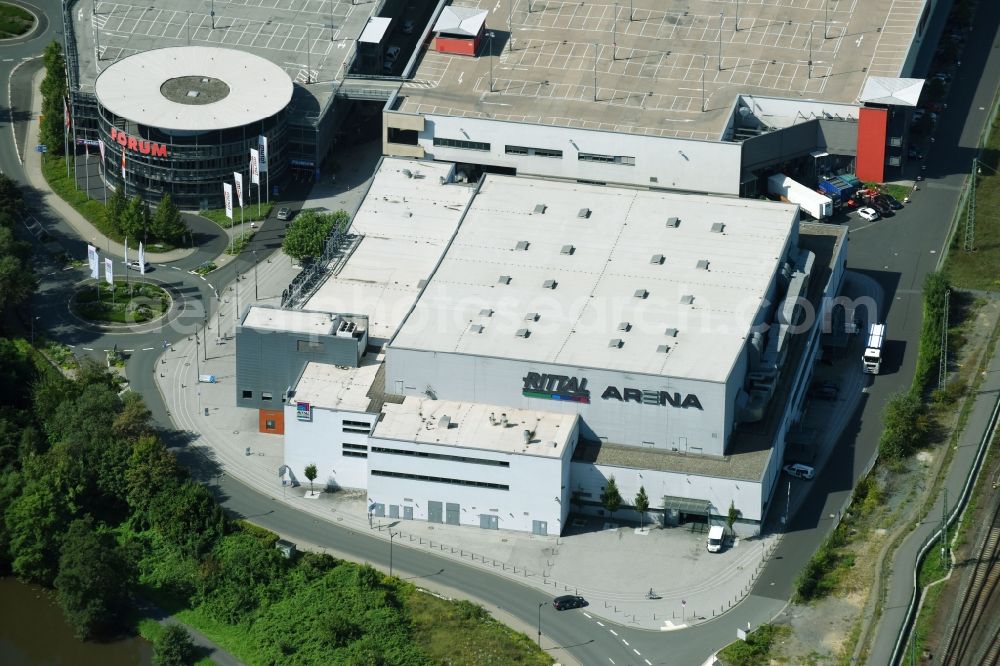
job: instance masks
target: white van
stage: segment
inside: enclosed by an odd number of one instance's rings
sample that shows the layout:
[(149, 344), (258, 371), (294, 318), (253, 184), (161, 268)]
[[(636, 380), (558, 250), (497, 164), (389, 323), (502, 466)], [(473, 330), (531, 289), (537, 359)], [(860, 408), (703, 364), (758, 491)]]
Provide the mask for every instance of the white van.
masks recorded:
[(707, 550), (710, 552), (719, 552), (722, 550), (724, 537), (724, 531), (722, 526), (711, 526), (709, 530), (707, 541)]

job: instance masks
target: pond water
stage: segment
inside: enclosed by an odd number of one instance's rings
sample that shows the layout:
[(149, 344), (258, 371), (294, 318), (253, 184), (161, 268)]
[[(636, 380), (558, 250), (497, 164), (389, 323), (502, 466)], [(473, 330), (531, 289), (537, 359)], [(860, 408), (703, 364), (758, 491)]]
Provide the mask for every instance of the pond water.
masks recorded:
[(140, 638), (131, 638), (108, 643), (85, 642), (76, 639), (65, 621), (53, 594), (40, 587), (22, 583), (11, 577), (0, 578), (0, 664), (7, 666), (147, 666), (152, 663), (152, 645)]

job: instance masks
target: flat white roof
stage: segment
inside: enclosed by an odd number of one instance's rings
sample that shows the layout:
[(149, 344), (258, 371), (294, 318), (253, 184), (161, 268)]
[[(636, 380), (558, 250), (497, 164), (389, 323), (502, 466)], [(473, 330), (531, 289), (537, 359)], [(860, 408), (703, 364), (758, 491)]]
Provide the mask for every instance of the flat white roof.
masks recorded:
[[(534, 410), (525, 410), (499, 406), (465, 402), (431, 400), (427, 398), (407, 397), (402, 404), (386, 403), (373, 433), (374, 437), (509, 453), (533, 455), (555, 458), (561, 457), (574, 429), (578, 415)], [(507, 418), (507, 426), (502, 425), (499, 420), (504, 412)], [(530, 433), (526, 442), (525, 431)], [(494, 422), (489, 421), (492, 413)]]
[(649, 191), (493, 175), (487, 176), (448, 252), (391, 346), (397, 348), (457, 353), (724, 382), (750, 331), (789, 244), (797, 239), (797, 208), (793, 205), (754, 200)]
[(488, 11), (469, 7), (446, 6), (442, 10), (438, 19), (433, 28), (434, 32), (471, 37), (475, 37), (483, 27), (489, 13)]
[[(117, 115), (147, 126), (169, 130), (214, 130), (242, 126), (272, 116), (285, 108), (291, 100), (293, 88), (292, 81), (281, 67), (261, 57), (242, 51), (215, 47), (183, 46), (157, 49), (137, 53), (112, 64), (99, 75), (95, 84), (95, 91), (101, 105)], [(220, 81), (229, 89), (219, 100), (208, 103), (198, 103), (198, 97), (191, 97), (191, 103), (173, 101), (163, 94), (168, 81), (183, 86), (183, 82), (173, 82), (190, 76), (194, 89), (203, 77)]]
[(916, 107), (924, 84), (924, 79), (872, 76), (867, 79), (859, 97), (859, 101), (880, 104)]
[(374, 382), (382, 361), (382, 356), (375, 357), (370, 354), (362, 357), (360, 367), (344, 367), (310, 361), (306, 366), (295, 387), (294, 403), (306, 402), (314, 407), (350, 411), (366, 412), (371, 400), (368, 394)]
[(362, 234), (363, 238), (339, 273), (328, 280), (307, 303), (306, 307), (315, 310), (368, 314), (369, 336), (373, 341), (389, 339), (396, 331), (415, 301), (424, 280), (429, 277), (458, 225), (462, 214), (474, 191), (471, 185), (449, 183), (455, 165), (438, 162), (385, 158), (360, 209), (352, 222), (350, 233)]
[(333, 328), (338, 316), (329, 313), (305, 311), (299, 310), (288, 310), (257, 306), (251, 306), (244, 317), (242, 325), (251, 328), (294, 332), (306, 334), (325, 335), (333, 334)]
[(387, 17), (370, 17), (358, 40), (359, 42), (372, 43), (380, 43), (388, 30), (392, 19)]

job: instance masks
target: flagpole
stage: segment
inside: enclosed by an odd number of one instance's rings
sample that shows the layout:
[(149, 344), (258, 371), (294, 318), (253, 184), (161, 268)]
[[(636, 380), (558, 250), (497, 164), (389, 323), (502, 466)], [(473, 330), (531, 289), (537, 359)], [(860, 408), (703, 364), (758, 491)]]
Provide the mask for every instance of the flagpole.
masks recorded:
[(68, 109), (66, 98), (64, 98), (64, 157), (66, 161), (67, 175), (68, 179), (70, 176), (69, 155), (68, 146), (69, 144), (68, 139), (70, 119), (69, 120)]
[(85, 177), (87, 198), (90, 199), (89, 184), (89, 146), (85, 144)]

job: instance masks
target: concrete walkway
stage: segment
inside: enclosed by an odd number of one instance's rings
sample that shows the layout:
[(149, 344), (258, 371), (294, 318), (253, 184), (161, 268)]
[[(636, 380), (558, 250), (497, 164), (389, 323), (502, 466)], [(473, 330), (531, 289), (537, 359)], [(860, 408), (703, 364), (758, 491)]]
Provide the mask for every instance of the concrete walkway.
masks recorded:
[[(69, 224), (80, 238), (89, 242), (103, 251), (119, 256), (124, 256), (124, 246), (108, 238), (70, 205), (52, 191), (42, 174), (41, 165), (42, 155), (32, 148), (39, 143), (39, 125), (38, 120), (41, 110), (40, 84), (46, 73), (43, 67), (32, 80), (32, 96), (31, 115), (23, 158), (23, 164), (28, 183), (40, 193), (42, 203), (55, 212)], [(161, 263), (168, 263), (182, 259), (194, 253), (194, 249), (189, 248), (160, 253), (145, 251), (146, 261)], [(132, 248), (134, 253), (137, 248)]]

